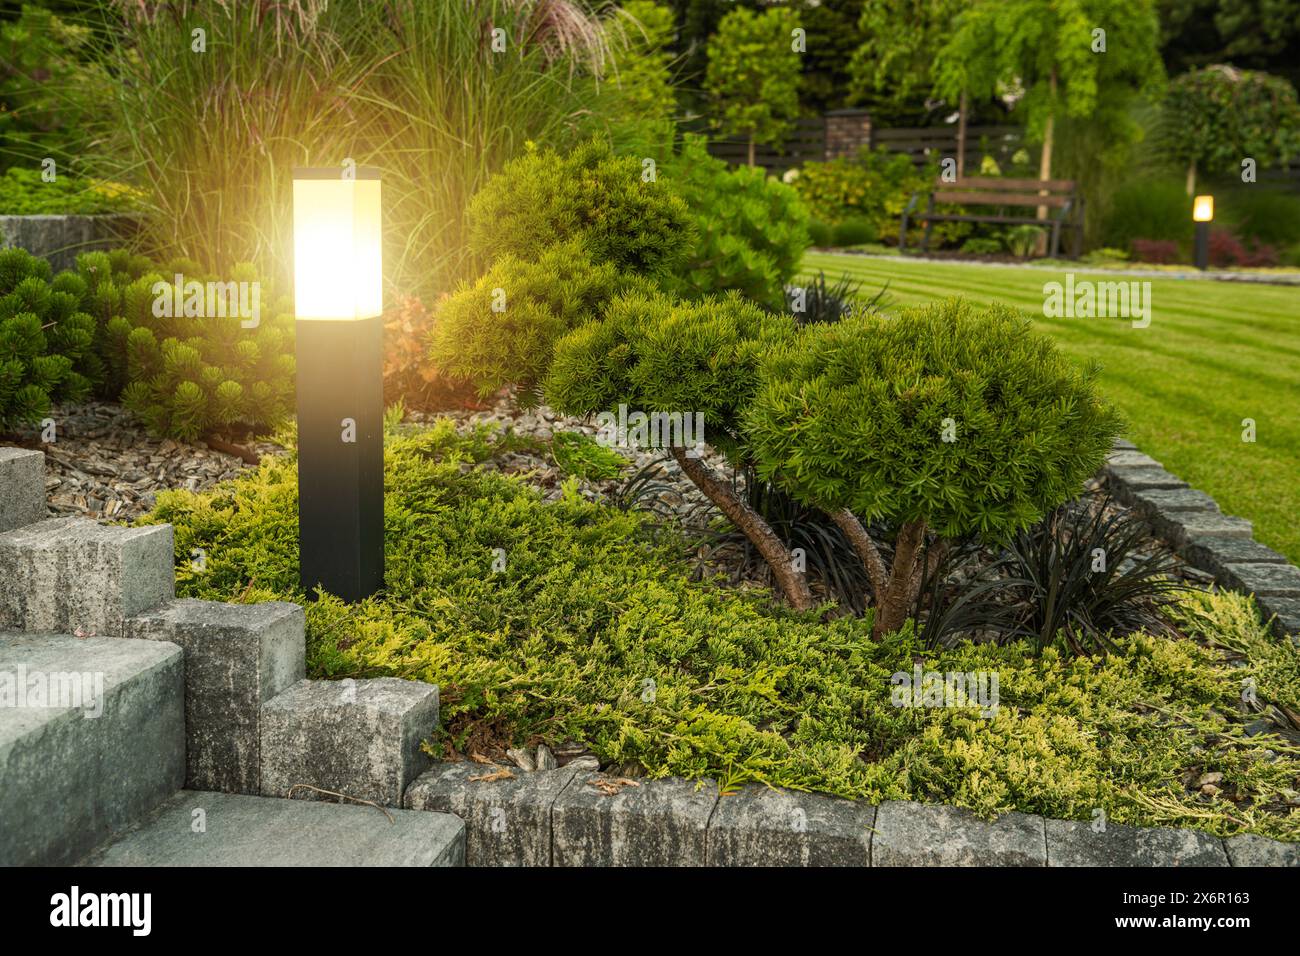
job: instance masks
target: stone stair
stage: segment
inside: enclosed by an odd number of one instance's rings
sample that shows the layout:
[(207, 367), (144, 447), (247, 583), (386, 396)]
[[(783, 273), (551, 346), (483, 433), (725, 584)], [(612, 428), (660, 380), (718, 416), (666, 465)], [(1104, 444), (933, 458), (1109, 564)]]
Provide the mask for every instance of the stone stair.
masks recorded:
[(401, 866), (464, 865), (464, 825), (451, 814), (400, 809), (407, 785), (431, 765), (419, 744), (438, 726), (438, 688), (403, 680), (307, 681), (305, 674), (305, 615), (293, 604), (232, 605), (174, 598), (173, 541), (170, 526), (114, 527), (80, 518), (45, 518), (43, 456), (37, 452), (0, 447), (0, 865), (378, 865)]

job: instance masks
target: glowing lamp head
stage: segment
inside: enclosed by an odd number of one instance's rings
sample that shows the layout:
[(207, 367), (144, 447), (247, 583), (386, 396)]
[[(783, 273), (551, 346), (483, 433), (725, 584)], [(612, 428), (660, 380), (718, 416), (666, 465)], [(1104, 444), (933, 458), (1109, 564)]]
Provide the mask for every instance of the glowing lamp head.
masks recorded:
[(1214, 210), (1214, 200), (1212, 195), (1202, 195), (1194, 197), (1193, 218), (1195, 222), (1209, 222), (1213, 220)]
[(381, 315), (382, 311), (381, 198), (379, 171), (364, 167), (295, 168), (293, 182), (295, 315), (301, 320), (352, 321)]

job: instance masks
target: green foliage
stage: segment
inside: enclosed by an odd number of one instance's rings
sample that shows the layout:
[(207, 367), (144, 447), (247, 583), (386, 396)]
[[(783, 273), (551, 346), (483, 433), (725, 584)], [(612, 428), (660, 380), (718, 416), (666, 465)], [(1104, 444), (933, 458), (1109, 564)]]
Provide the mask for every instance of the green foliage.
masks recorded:
[[(1248, 648), (1248, 669), (1236, 669), (1215, 647), (1162, 637), (1124, 637), (1110, 658), (1070, 657), (1051, 649), (1037, 656), (1028, 645), (968, 645), (930, 652), (907, 631), (884, 643), (872, 642), (864, 618), (816, 622), (738, 592), (695, 581), (671, 534), (650, 535), (640, 516), (570, 498), (549, 505), (515, 478), (460, 466), (490, 454), (481, 434), (459, 435), (448, 421), (427, 432), (390, 441), (386, 450), (386, 597), (348, 606), (330, 596), (306, 603), (308, 676), (319, 678), (394, 676), (437, 683), (442, 690), (442, 725), (433, 742), (437, 752), (576, 738), (588, 743), (606, 763), (639, 762), (651, 776), (713, 777), (733, 784), (751, 780), (868, 800), (907, 799), (955, 804), (988, 815), (1013, 810), (1086, 820), (1100, 807), (1114, 824), (1200, 827), (1224, 835), (1245, 831), (1300, 840), (1300, 820), (1284, 806), (1300, 765), (1274, 735), (1244, 738), (1237, 708), (1242, 677), (1255, 677), (1261, 697), (1296, 709), (1300, 659), (1294, 646), (1270, 640), (1244, 598), (1212, 594), (1187, 607), (1216, 643)], [(305, 600), (298, 583), (296, 467), (292, 455), (265, 459), (259, 469), (205, 494), (163, 493), (150, 520), (173, 523), (180, 595), (221, 600)], [(958, 708), (899, 708), (890, 704), (891, 674), (925, 669), (997, 672), (1001, 705), (992, 720)], [(1224, 773), (1223, 793), (1210, 798), (1185, 785), (1209, 769)], [(506, 550), (505, 571), (491, 572), (497, 547)], [(201, 572), (190, 561), (195, 547), (209, 555)], [(643, 699), (647, 678), (657, 687), (652, 700)]]
[(642, 275), (663, 276), (682, 262), (695, 241), (689, 211), (667, 184), (644, 175), (641, 161), (631, 156), (615, 156), (607, 144), (592, 139), (563, 155), (552, 150), (533, 150), (509, 163), (474, 196), (467, 214), (469, 239), (475, 253), (490, 263), (508, 253), (532, 261), (557, 244), (577, 239), (585, 245), (593, 261)]
[(687, 134), (678, 151), (660, 162), (659, 177), (683, 200), (693, 216), (695, 241), (687, 260), (678, 271), (679, 280), (665, 283), (670, 289), (692, 297), (736, 289), (754, 300), (778, 308), (782, 303), (784, 285), (794, 277), (801, 257), (809, 244), (806, 209), (795, 190), (757, 168), (733, 168), (708, 153), (705, 138)]
[(612, 263), (593, 264), (577, 239), (552, 246), (534, 260), (505, 254), (475, 283), (463, 283), (454, 294), (440, 304), (433, 328), (431, 355), (434, 363), (450, 376), (471, 382), (485, 398), (507, 385), (520, 385), (519, 397), (526, 405), (536, 400), (536, 386), (549, 368), (555, 342), (569, 330), (598, 316), (606, 303), (616, 295), (634, 288), (651, 289), (649, 283), (618, 271)]
[[(1158, 51), (1159, 27), (1153, 0), (1003, 0), (997, 3), (973, 3), (957, 17), (932, 66), (936, 92), (953, 102), (963, 90), (978, 102), (1017, 86), (1025, 90), (1022, 106), (1030, 139), (1049, 144), (1055, 118), (1093, 119), (1089, 134), (1096, 140), (1109, 143), (1111, 148), (1140, 134), (1123, 112), (1108, 108), (1134, 91), (1157, 91), (1165, 79)], [(1094, 51), (1093, 29), (1105, 29), (1106, 52)]]
[(831, 226), (819, 219), (812, 219), (809, 223), (808, 230), (812, 246), (824, 248), (832, 245), (833, 239), (833, 230)]
[(52, 401), (78, 401), (88, 397), (100, 369), (94, 353), (96, 325), (94, 319), (83, 310), (81, 298), (60, 286), (50, 286), (50, 264), (20, 249), (0, 249), (0, 430), (35, 422), (47, 415)]
[(780, 144), (788, 135), (799, 112), (798, 94), (801, 66), (801, 55), (793, 49), (792, 31), (799, 25), (796, 12), (790, 9), (775, 7), (758, 12), (742, 6), (723, 16), (716, 33), (709, 40), (705, 87), (716, 103), (716, 125), (727, 135), (746, 139), (750, 144), (752, 165), (754, 144)]
[(926, 189), (929, 183), (923, 171), (917, 170), (905, 154), (892, 153), (882, 148), (875, 151), (863, 151), (855, 158), (843, 157), (828, 161), (804, 163), (793, 185), (816, 218), (833, 226), (847, 219), (863, 219), (871, 223), (877, 236), (897, 236), (902, 213), (914, 192)]
[(960, 251), (966, 254), (983, 256), (1000, 254), (1003, 250), (1003, 244), (1001, 240), (989, 237), (977, 237), (967, 238), (960, 247)]
[(971, 0), (877, 0), (863, 5), (857, 26), (861, 36), (861, 44), (854, 53), (850, 66), (852, 92), (856, 100), (866, 100), (871, 94), (882, 95), (896, 103), (918, 95), (926, 96), (934, 85), (931, 76), (935, 54), (951, 33), (954, 19), (971, 4)]
[(1044, 234), (1044, 229), (1038, 226), (1025, 224), (1008, 229), (1005, 238), (1006, 247), (1012, 254), (1020, 258), (1028, 258), (1033, 255), (1039, 241)]
[(1104, 220), (1101, 236), (1104, 246), (1128, 250), (1135, 239), (1149, 239), (1188, 242), (1192, 237), (1191, 203), (1180, 180), (1168, 177), (1142, 177), (1132, 179), (1118, 186), (1113, 195)]
[(554, 435), (551, 450), (556, 463), (566, 475), (572, 475), (588, 481), (601, 481), (617, 479), (624, 472), (628, 464), (627, 460), (616, 451), (601, 444), (588, 435), (578, 432), (561, 432)]
[(739, 417), (757, 386), (757, 368), (764, 350), (792, 335), (795, 325), (789, 314), (775, 315), (731, 292), (724, 297), (708, 297), (698, 301), (676, 301), (666, 296), (628, 295), (611, 302), (602, 321), (585, 324), (559, 341), (543, 390), (549, 405), (573, 416), (617, 411), (619, 403), (646, 413), (692, 413), (703, 416), (707, 442), (732, 457), (740, 456)]
[(1288, 246), (1300, 242), (1300, 197), (1293, 192), (1273, 189), (1254, 184), (1244, 185), (1225, 193), (1216, 189), (1216, 220), (1231, 226), (1244, 238), (1279, 246)]
[[(87, 122), (112, 98), (112, 81), (92, 57), (92, 28), (57, 16), (43, 5), (23, 3), (18, 17), (0, 19), (0, 170), (19, 163), (26, 169), (35, 169), (46, 156), (57, 160), (61, 179), (65, 168), (79, 160), (92, 141)], [(91, 211), (65, 208), (36, 209), (28, 213), (10, 203), (24, 192), (0, 180), (0, 210), (14, 214), (28, 214)]]
[(1258, 72), (1220, 65), (1186, 73), (1171, 82), (1164, 103), (1162, 136), (1175, 158), (1204, 172), (1240, 174), (1244, 158), (1253, 158), (1261, 169), (1286, 162), (1300, 154), (1300, 107), (1294, 87), (1284, 79)]
[(12, 166), (0, 178), (0, 209), (7, 215), (91, 215), (126, 211), (133, 207), (134, 195), (131, 191), (119, 186), (71, 177), (60, 173), (53, 182), (43, 182), (40, 169)]
[(1030, 524), (1073, 495), (1098, 468), (1122, 423), (1097, 394), (1094, 370), (1085, 373), (1069, 362), (1052, 342), (1011, 309), (1000, 305), (978, 313), (960, 299), (904, 312), (896, 319), (868, 315), (850, 317), (837, 324), (807, 326), (790, 346), (772, 351), (762, 369), (762, 384), (744, 422), (761, 477), (776, 481), (805, 502), (829, 511), (847, 507), (867, 521), (924, 522), (944, 538), (978, 534), (998, 539)]

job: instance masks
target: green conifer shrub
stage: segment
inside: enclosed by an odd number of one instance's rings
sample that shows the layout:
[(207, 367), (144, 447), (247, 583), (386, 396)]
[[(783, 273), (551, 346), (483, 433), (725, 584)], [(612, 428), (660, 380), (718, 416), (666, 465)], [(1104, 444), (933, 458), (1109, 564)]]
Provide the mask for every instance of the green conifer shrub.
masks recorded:
[(53, 401), (79, 401), (90, 395), (97, 367), (94, 354), (95, 322), (82, 308), (82, 299), (62, 283), (50, 284), (50, 264), (20, 249), (0, 250), (0, 428), (7, 429), (41, 420), (48, 412)]
[[(219, 277), (203, 274), (195, 263), (175, 260), (160, 272), (143, 270), (148, 260), (94, 253), (78, 257), (78, 275), (86, 283), (88, 300), (101, 326), (101, 351), (105, 361), (106, 390), (120, 393), (121, 400), (154, 434), (191, 442), (206, 433), (236, 426), (269, 430), (281, 424), (292, 413), (294, 398), (294, 330), (292, 313), (286, 298), (276, 299), (264, 283), (257, 325), (249, 328), (240, 316), (185, 315), (185, 289), (173, 285), (176, 274), (204, 284)], [(173, 315), (156, 316), (154, 306), (162, 282), (172, 287)], [(242, 263), (219, 281), (258, 282), (253, 267)]]
[[(543, 389), (550, 406), (572, 415), (617, 414), (619, 405), (647, 414), (703, 416), (703, 439), (738, 465), (748, 460), (740, 418), (759, 385), (758, 372), (764, 353), (795, 335), (795, 321), (788, 315), (771, 313), (733, 292), (696, 301), (677, 300), (665, 294), (621, 296), (610, 303), (602, 320), (580, 326), (559, 341)], [(813, 599), (804, 576), (795, 570), (790, 550), (731, 484), (689, 448), (674, 443), (667, 449), (687, 477), (746, 535), (764, 557), (789, 603), (799, 611), (813, 607)]]
[[(975, 535), (998, 541), (1026, 527), (1075, 494), (1099, 466), (1123, 425), (1116, 411), (1102, 400), (1096, 386), (1097, 368), (1080, 369), (1011, 308), (999, 305), (978, 312), (962, 300), (954, 299), (889, 318), (861, 313), (839, 323), (807, 325), (795, 339), (767, 353), (758, 390), (744, 417), (745, 435), (761, 476), (786, 488), (799, 500), (830, 513), (850, 537), (866, 565), (876, 597), (875, 631), (878, 636), (900, 627), (920, 588), (927, 532), (942, 540), (931, 556), (943, 553), (943, 541)], [(887, 522), (898, 529), (892, 568), (888, 570), (860, 522)]]
[(593, 139), (564, 154), (549, 150), (533, 150), (511, 162), (473, 197), (467, 212), (469, 240), (473, 252), (489, 265), (508, 253), (525, 260), (535, 260), (557, 244), (580, 238), (596, 264), (610, 263), (621, 270), (648, 276), (666, 276), (684, 260), (694, 240), (694, 226), (687, 206), (659, 176), (648, 176), (640, 158), (614, 155), (608, 144)]

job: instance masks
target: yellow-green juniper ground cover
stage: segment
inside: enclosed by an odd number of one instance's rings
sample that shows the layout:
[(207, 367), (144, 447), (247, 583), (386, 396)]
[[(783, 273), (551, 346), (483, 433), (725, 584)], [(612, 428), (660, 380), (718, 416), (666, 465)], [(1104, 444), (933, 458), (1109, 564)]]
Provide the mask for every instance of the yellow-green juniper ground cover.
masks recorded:
[[(296, 466), (292, 454), (265, 460), (258, 470), (208, 493), (166, 492), (149, 520), (175, 524), (179, 590), (186, 596), (251, 602), (284, 598), (307, 604), (309, 675), (319, 678), (391, 676), (429, 681), (441, 686), (444, 730), (428, 745), (438, 752), (499, 754), (504, 745), (577, 738), (608, 762), (638, 761), (651, 776), (714, 777), (728, 787), (750, 780), (874, 801), (907, 798), (956, 804), (988, 816), (1013, 809), (1062, 818), (1091, 819), (1098, 807), (1116, 824), (1196, 826), (1223, 835), (1246, 831), (1300, 841), (1300, 746), (1279, 734), (1245, 735), (1253, 715), (1242, 703), (1243, 687), (1253, 686), (1258, 704), (1300, 712), (1300, 651), (1268, 635), (1248, 599), (1228, 594), (1190, 597), (1176, 613), (1180, 637), (1132, 636), (1110, 657), (1074, 657), (1050, 648), (1039, 657), (1023, 644), (926, 650), (907, 629), (876, 644), (867, 619), (841, 618), (827, 622), (774, 607), (765, 595), (694, 580), (681, 537), (644, 515), (586, 501), (573, 489), (552, 505), (524, 480), (479, 467), (513, 439), (484, 430), (463, 434), (445, 419), (433, 428), (389, 435), (386, 452), (387, 594), (351, 608), (330, 597), (308, 603), (298, 584)], [(991, 720), (972, 709), (892, 707), (890, 676), (919, 662), (928, 670), (997, 672), (1001, 704)], [(190, 564), (194, 547), (207, 552), (202, 572)], [(507, 554), (504, 571), (493, 571), (498, 548)], [(1207, 773), (1223, 774), (1212, 786), (1199, 783)]]

